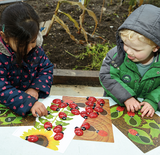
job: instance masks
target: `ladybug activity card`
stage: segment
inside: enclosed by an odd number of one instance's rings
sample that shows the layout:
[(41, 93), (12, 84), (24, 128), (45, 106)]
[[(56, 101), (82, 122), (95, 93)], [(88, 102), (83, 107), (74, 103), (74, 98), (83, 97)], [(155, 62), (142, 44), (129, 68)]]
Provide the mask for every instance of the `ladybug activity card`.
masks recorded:
[(6, 105), (0, 104), (0, 127), (8, 126), (12, 127), (10, 126), (27, 126), (34, 125), (35, 123), (35, 117), (30, 114), (27, 116), (25, 118), (18, 115), (14, 112), (5, 106)]
[(117, 105), (111, 106), (111, 116), (112, 122), (126, 137), (130, 140), (144, 153), (145, 153), (159, 146), (160, 146), (160, 120), (158, 115), (156, 114), (151, 118), (146, 116), (143, 118), (142, 119), (140, 111), (136, 112), (127, 112), (127, 111), (125, 107), (122, 107), (116, 104)]
[[(90, 124), (90, 128), (89, 129), (84, 131), (82, 136), (79, 136), (75, 135), (74, 139), (81, 140), (99, 141), (102, 142), (109, 142), (113, 143), (114, 141), (112, 126), (111, 118), (110, 113), (109, 101), (108, 99), (104, 99), (104, 100), (100, 98), (95, 99), (94, 97), (90, 97), (87, 99), (83, 97), (77, 97), (63, 96), (63, 100), (66, 101), (74, 101), (78, 106), (82, 108), (81, 114), (80, 115), (84, 117), (85, 117), (85, 113), (83, 116), (83, 113), (87, 112), (86, 116), (89, 117), (83, 121)], [(92, 116), (91, 114), (98, 114), (93, 119), (94, 115)], [(94, 100), (93, 102), (91, 101)]]
[(13, 135), (21, 138), (28, 141), (45, 147), (53, 150), (56, 151), (63, 153), (66, 149), (73, 138), (75, 134), (74, 131), (75, 127), (80, 127), (85, 119), (76, 115), (72, 114), (68, 105), (68, 103), (64, 102), (59, 98), (55, 98), (51, 96), (42, 101), (42, 102), (46, 107), (48, 111), (48, 115), (46, 116), (38, 117), (37, 116), (36, 121), (34, 126), (23, 127), (19, 127), (13, 134)]
[(101, 141), (102, 142), (114, 142), (113, 135), (110, 112), (109, 104), (109, 100), (97, 99), (94, 97), (83, 98), (79, 97), (74, 97), (64, 96), (60, 99), (61, 98), (55, 98), (51, 96), (42, 101), (46, 107), (48, 111), (48, 115), (46, 116), (36, 118), (35, 126), (29, 126), (19, 127), (13, 134), (13, 135), (21, 138), (29, 142), (40, 145), (53, 150), (63, 153), (66, 149), (73, 138), (79, 140)]

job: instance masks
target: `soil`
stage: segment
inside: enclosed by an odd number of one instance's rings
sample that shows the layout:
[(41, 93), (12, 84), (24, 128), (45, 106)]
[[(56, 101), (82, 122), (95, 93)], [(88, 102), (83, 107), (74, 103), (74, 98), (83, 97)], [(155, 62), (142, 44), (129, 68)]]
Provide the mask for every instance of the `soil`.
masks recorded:
[[(74, 55), (78, 55), (86, 50), (86, 44), (78, 44), (71, 39), (69, 35), (60, 24), (54, 23), (50, 30), (48, 35), (44, 37), (43, 48), (52, 63), (56, 65), (54, 66), (59, 69), (74, 69), (75, 65), (80, 66), (85, 66), (91, 63), (92, 60), (89, 56), (82, 60), (77, 59), (66, 52), (67, 51)], [(115, 34), (118, 28), (124, 21), (128, 17), (129, 0), (124, 0), (123, 5), (119, 5), (121, 0), (105, 0), (103, 12), (101, 21), (100, 23), (101, 9), (103, 5), (103, 0), (91, 0), (87, 6), (87, 9), (93, 11), (96, 16), (98, 21), (98, 25), (96, 29), (95, 34), (103, 38), (104, 39), (97, 38), (93, 38), (88, 36), (89, 43), (95, 44), (100, 43), (105, 43), (116, 44)], [(56, 7), (58, 2), (57, 0), (26, 0), (25, 2), (31, 5), (35, 9), (39, 16), (41, 21), (46, 21), (51, 20), (55, 12)], [(82, 11), (79, 6), (75, 5), (74, 6), (67, 3), (61, 3), (60, 10), (71, 15), (79, 24), (79, 16), (81, 15)], [(79, 31), (75, 27), (73, 23), (64, 15), (57, 13), (58, 17), (66, 24), (67, 24), (69, 29), (71, 33), (77, 40), (81, 40), (81, 42), (85, 41), (84, 35), (77, 33)], [(95, 23), (92, 17), (89, 16), (87, 12), (86, 12), (84, 17), (84, 21), (83, 26), (86, 32), (91, 34), (94, 30)], [(0, 13), (6, 6), (11, 4), (0, 5)], [(158, 0), (151, 0), (156, 4), (160, 6)], [(73, 0), (77, 2), (79, 0)], [(82, 67), (77, 69), (83, 69)], [(109, 2), (112, 1), (112, 4)]]

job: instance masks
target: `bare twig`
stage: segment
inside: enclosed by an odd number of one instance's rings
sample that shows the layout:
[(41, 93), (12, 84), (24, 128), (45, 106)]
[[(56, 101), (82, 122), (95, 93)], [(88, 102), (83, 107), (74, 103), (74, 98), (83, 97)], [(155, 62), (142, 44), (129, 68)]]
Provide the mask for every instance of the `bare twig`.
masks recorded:
[(103, 5), (101, 9), (101, 13), (99, 23), (101, 22), (103, 11), (104, 6), (105, 2), (105, 0), (103, 0)]

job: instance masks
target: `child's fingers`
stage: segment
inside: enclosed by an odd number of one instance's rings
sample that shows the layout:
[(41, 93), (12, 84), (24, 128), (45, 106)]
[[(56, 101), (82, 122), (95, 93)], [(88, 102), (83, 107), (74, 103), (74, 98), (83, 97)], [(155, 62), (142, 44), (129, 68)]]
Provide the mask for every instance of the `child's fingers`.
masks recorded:
[(138, 104), (134, 106), (135, 110), (138, 111), (141, 107), (141, 106), (138, 102)]
[(36, 111), (34, 110), (31, 111), (33, 116), (36, 117), (37, 117)]
[(147, 115), (145, 116), (149, 117), (153, 117), (154, 113), (154, 110), (150, 109)]

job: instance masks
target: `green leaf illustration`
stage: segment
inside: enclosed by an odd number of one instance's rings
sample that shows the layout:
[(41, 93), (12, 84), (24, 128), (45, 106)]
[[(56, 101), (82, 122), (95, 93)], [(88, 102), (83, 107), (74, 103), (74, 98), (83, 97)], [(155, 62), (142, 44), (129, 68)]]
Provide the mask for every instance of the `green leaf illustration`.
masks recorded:
[(67, 117), (66, 120), (64, 120), (60, 118), (60, 120), (67, 121), (72, 120), (74, 118)]
[(53, 119), (54, 116), (52, 115), (46, 115), (48, 116), (43, 116), (48, 119)]
[(62, 111), (64, 112), (68, 115), (66, 116), (76, 116), (70, 112), (72, 111)]
[(133, 115), (135, 116), (131, 117), (127, 114), (125, 114), (123, 118), (124, 118), (124, 119), (127, 124), (135, 127), (140, 125), (142, 121), (140, 117), (137, 115)]
[(44, 129), (44, 126), (40, 125), (40, 123), (38, 122), (36, 122), (34, 127), (39, 130), (42, 129)]
[(128, 133), (128, 136), (131, 140), (140, 144), (150, 145), (154, 145), (152, 140), (148, 134), (144, 131), (139, 129), (133, 128), (131, 128), (137, 131), (139, 133), (135, 135), (133, 135), (130, 133)]
[(149, 128), (150, 129), (150, 133), (152, 137), (152, 138), (157, 137), (157, 139), (160, 133), (160, 124), (159, 124), (154, 120), (144, 120), (148, 123), (146, 124), (145, 124), (140, 128)]
[(44, 124), (47, 122), (50, 122), (46, 119), (44, 119), (40, 117), (38, 118), (41, 123)]
[(118, 106), (114, 107), (113, 107), (110, 109), (111, 113), (111, 119), (116, 119), (122, 116), (123, 115), (123, 111), (117, 111), (117, 108)]
[(71, 110), (69, 109), (71, 109), (68, 105), (66, 109), (69, 111)]
[(0, 107), (5, 108), (7, 108), (5, 105), (1, 104), (0, 103)]
[(4, 109), (0, 108), (0, 116), (2, 116), (10, 109)]
[(0, 125), (4, 125), (15, 124), (19, 124), (23, 122), (19, 121), (23, 119), (22, 118), (21, 116), (18, 117), (12, 113), (10, 113), (10, 115), (9, 113), (7, 117), (0, 117), (0, 119), (3, 123)]
[(65, 126), (69, 125), (69, 123), (67, 123), (60, 121), (56, 121), (55, 124), (57, 125), (62, 124), (60, 125)]

